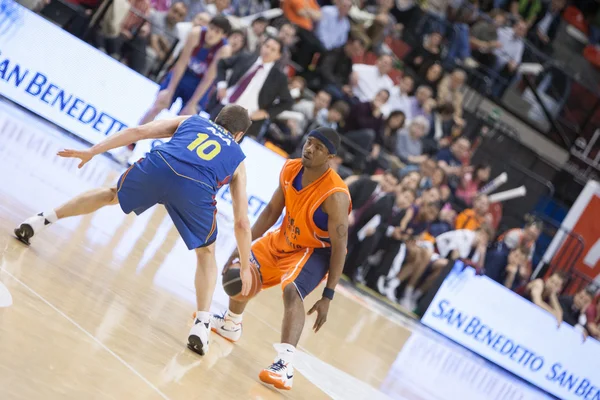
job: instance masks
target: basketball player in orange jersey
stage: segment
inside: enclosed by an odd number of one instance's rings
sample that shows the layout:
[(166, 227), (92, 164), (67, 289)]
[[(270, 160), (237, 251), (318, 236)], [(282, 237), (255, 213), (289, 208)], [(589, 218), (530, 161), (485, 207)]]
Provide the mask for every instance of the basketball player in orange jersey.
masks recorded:
[[(341, 276), (346, 256), (348, 217), (351, 210), (350, 194), (341, 177), (329, 167), (329, 162), (337, 153), (341, 140), (335, 130), (322, 127), (310, 132), (304, 146), (301, 159), (288, 160), (280, 173), (280, 185), (252, 228), (252, 239), (257, 241), (252, 244), (251, 261), (257, 265), (262, 276), (263, 289), (281, 284), (283, 290), (284, 312), (281, 337), (281, 343), (273, 345), (278, 353), (272, 365), (260, 372), (259, 379), (280, 389), (291, 389), (293, 381), (293, 358), (305, 321), (303, 299), (318, 286), (328, 273), (327, 283), (321, 299), (316, 302), (307, 314), (318, 313), (313, 329), (317, 332), (326, 321), (329, 305), (334, 296), (334, 290)], [(214, 315), (211, 319), (213, 331), (233, 342), (239, 340), (242, 332), (242, 317), (247, 301), (236, 301), (230, 298), (229, 309), (222, 317)], [(276, 222), (285, 208), (286, 212), (282, 227), (262, 237)], [(227, 265), (231, 264), (238, 256), (234, 251)]]

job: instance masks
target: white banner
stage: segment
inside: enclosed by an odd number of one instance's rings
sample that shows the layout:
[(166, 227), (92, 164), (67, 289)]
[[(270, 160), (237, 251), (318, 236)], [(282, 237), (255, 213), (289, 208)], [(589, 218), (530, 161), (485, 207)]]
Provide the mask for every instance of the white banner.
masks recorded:
[(440, 288), (422, 319), (423, 323), (478, 354), (561, 399), (570, 400), (600, 400), (600, 342), (590, 338), (584, 342), (581, 333), (565, 323), (557, 329), (556, 320), (552, 315), (485, 276), (476, 276), (473, 269), (469, 268), (462, 271), (462, 263), (458, 262)]
[(0, 94), (93, 144), (128, 126), (136, 126), (152, 104), (158, 91), (158, 85), (108, 56), (11, 0), (0, 0)]

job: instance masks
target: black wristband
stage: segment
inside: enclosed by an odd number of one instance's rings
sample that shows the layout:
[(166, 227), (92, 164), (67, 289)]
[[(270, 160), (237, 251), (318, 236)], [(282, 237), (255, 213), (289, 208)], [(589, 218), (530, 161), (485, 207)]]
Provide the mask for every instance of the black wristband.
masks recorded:
[(335, 291), (332, 289), (325, 287), (327, 288), (324, 288), (323, 294), (322, 296), (331, 300), (333, 300), (334, 295)]

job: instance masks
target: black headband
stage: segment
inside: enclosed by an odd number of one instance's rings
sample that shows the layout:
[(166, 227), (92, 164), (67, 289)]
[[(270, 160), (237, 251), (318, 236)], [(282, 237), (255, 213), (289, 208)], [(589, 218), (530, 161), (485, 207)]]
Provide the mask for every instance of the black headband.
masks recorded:
[(308, 134), (308, 137), (313, 137), (317, 139), (323, 143), (327, 148), (330, 154), (335, 155), (337, 152), (337, 150), (333, 143), (323, 134), (320, 131), (314, 130)]

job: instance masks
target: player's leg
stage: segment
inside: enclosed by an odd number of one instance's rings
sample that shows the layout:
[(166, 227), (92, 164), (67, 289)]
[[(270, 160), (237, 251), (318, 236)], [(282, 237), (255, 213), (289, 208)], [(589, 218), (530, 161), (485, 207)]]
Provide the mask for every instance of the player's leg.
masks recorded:
[[(273, 247), (271, 243), (272, 234), (268, 234), (252, 244), (251, 263), (255, 264), (258, 268), (262, 278), (262, 286), (263, 290), (279, 284), (283, 274), (272, 251)], [(249, 301), (241, 301), (230, 298), (228, 310), (221, 315), (213, 314), (211, 320), (212, 330), (219, 335), (232, 342), (236, 342), (241, 338), (243, 314), (245, 308)]]
[(305, 322), (304, 298), (314, 290), (325, 277), (328, 271), (330, 254), (329, 249), (307, 249), (281, 261), (289, 264), (288, 275), (282, 280), (284, 303), (284, 315), (282, 326), (281, 343), (274, 345), (277, 354), (272, 365), (260, 372), (259, 377), (263, 382), (271, 384), (280, 389), (291, 389), (293, 382), (293, 364), (296, 347), (299, 341)]

